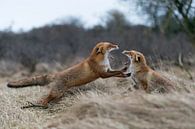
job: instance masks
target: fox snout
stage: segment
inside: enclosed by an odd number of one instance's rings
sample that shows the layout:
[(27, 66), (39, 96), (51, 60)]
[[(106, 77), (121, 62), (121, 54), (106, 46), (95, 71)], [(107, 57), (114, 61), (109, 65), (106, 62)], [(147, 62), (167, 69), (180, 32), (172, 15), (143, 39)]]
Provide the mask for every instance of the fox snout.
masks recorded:
[(125, 50), (122, 52), (122, 53), (126, 55), (129, 54), (129, 51)]
[(126, 76), (129, 77), (131, 76), (131, 73), (127, 73)]

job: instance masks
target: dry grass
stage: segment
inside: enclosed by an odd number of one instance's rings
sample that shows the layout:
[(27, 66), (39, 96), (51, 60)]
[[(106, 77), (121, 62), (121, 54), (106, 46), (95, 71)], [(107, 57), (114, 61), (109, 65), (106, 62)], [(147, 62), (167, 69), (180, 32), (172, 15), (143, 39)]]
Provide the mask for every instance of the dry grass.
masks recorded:
[(185, 72), (178, 69), (178, 68), (173, 67), (169, 68), (169, 72), (163, 71), (159, 71), (176, 82), (178, 91), (171, 94), (147, 94), (141, 91), (136, 91), (132, 89), (132, 91), (128, 90), (131, 86), (131, 82), (130, 79), (119, 79), (115, 78), (105, 79), (99, 79), (96, 81), (81, 87), (72, 89), (65, 94), (61, 101), (57, 102), (57, 104), (51, 104), (48, 109), (30, 108), (32, 109), (22, 109), (19, 107), (24, 106), (27, 100), (32, 101), (41, 97), (42, 95), (47, 93), (48, 89), (41, 87), (34, 87), (18, 89), (10, 89), (6, 87), (6, 83), (7, 79), (20, 78), (25, 75), (17, 73), (12, 75), (11, 78), (5, 77), (1, 78), (0, 91), (0, 128), (15, 128), (19, 129), (28, 128), (50, 128), (83, 129), (130, 129), (128, 128), (137, 129), (195, 129), (195, 82), (187, 79)]

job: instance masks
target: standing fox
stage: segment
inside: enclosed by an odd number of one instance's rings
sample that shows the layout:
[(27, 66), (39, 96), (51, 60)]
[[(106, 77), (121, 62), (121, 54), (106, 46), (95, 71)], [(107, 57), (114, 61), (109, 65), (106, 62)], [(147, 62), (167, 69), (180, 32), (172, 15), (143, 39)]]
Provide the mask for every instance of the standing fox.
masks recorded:
[(90, 82), (95, 80), (99, 78), (107, 78), (109, 77), (121, 75), (123, 73), (120, 71), (112, 71), (108, 58), (108, 54), (113, 50), (118, 49), (118, 45), (113, 44), (108, 42), (99, 42), (93, 49), (89, 57), (82, 62), (67, 69), (63, 71), (54, 74), (42, 75), (24, 79), (21, 80), (8, 82), (7, 86), (11, 88), (17, 88), (31, 86), (38, 85), (42, 86), (47, 85), (51, 85), (51, 90), (49, 94), (45, 97), (44, 97), (36, 103), (28, 103), (32, 104), (26, 107), (47, 107), (49, 102), (62, 96), (64, 92), (73, 87), (79, 86)]
[(174, 89), (174, 84), (169, 80), (155, 71), (153, 70), (147, 65), (146, 60), (143, 54), (137, 51), (133, 50), (129, 51), (123, 51), (123, 54), (127, 55), (130, 59), (131, 61), (130, 65), (127, 70), (124, 74), (132, 74), (130, 75), (132, 79), (135, 83), (137, 88), (139, 88), (139, 86), (147, 92), (149, 93), (153, 91), (164, 92), (168, 92)]

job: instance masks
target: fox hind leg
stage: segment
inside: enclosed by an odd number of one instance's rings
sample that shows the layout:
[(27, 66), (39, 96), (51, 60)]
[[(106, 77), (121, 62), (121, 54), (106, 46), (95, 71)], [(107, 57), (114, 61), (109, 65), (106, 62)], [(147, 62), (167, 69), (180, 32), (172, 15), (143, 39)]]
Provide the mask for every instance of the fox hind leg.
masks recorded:
[(45, 96), (36, 102), (29, 102), (28, 100), (28, 105), (26, 106), (21, 107), (22, 109), (27, 108), (35, 107), (48, 108), (49, 101), (50, 103), (53, 99), (54, 100), (58, 99), (62, 97), (65, 90), (66, 90), (64, 86), (65, 85), (61, 85), (64, 84), (60, 82), (62, 81), (58, 82), (52, 83), (52, 87), (49, 94), (46, 96)]

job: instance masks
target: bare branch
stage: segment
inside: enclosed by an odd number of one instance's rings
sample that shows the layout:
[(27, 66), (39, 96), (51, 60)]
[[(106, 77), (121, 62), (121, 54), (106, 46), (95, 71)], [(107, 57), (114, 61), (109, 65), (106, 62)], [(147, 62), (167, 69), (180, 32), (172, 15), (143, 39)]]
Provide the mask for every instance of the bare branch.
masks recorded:
[(192, 0), (190, 0), (188, 6), (186, 10), (186, 14), (188, 15), (191, 8), (192, 2)]

